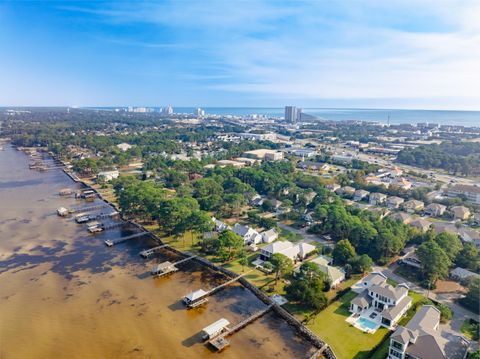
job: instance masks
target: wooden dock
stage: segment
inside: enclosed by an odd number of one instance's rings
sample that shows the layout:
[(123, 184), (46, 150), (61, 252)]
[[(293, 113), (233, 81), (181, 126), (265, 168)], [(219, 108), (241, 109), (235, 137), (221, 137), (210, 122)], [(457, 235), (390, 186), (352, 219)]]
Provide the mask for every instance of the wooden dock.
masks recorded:
[(220, 351), (224, 349), (230, 345), (230, 342), (225, 338), (230, 335), (231, 335), (247, 326), (249, 324), (264, 315), (270, 310), (271, 310), (274, 304), (270, 304), (270, 305), (246, 318), (234, 326), (230, 328), (226, 328), (225, 332), (210, 340), (208, 344), (212, 346), (215, 350)]
[(167, 243), (153, 248), (144, 250), (140, 252), (140, 256), (144, 257), (142, 258), (147, 258), (154, 254), (157, 251), (163, 248), (168, 247)]
[(71, 213), (87, 212), (91, 211), (108, 207), (110, 207), (110, 206), (104, 203), (100, 204), (86, 207), (78, 208), (74, 208), (69, 210), (70, 214)]
[(109, 247), (111, 247), (117, 244), (127, 241), (131, 239), (137, 238), (148, 234), (148, 232), (143, 232), (139, 233), (136, 233), (128, 236), (122, 237), (116, 239), (110, 240), (105, 240), (104, 243)]
[(315, 351), (309, 358), (310, 359), (315, 359), (320, 358), (325, 350), (329, 347), (328, 344), (325, 343), (322, 347)]
[[(107, 230), (116, 228), (124, 226), (126, 223), (127, 222), (119, 221), (121, 222), (116, 222), (105, 224), (107, 223), (100, 223), (100, 227), (104, 229), (102, 230)], [(145, 231), (144, 233), (146, 233)]]
[(208, 291), (205, 291), (202, 295), (197, 297), (193, 300), (188, 300), (188, 297), (194, 292), (187, 294), (187, 295), (183, 297), (183, 301), (187, 306), (189, 308), (193, 308), (198, 306), (206, 302), (207, 301), (207, 297), (221, 290), (227, 286), (237, 281), (244, 276), (251, 272), (252, 271), (247, 271), (249, 272), (243, 273), (243, 274), (233, 278), (215, 287)]
[(194, 255), (191, 255), (191, 256), (178, 261), (173, 263), (169, 262), (170, 261), (163, 262), (159, 264), (154, 268), (153, 268), (151, 272), (153, 276), (159, 277), (171, 273), (178, 271), (177, 265), (181, 264), (194, 258), (198, 256)]

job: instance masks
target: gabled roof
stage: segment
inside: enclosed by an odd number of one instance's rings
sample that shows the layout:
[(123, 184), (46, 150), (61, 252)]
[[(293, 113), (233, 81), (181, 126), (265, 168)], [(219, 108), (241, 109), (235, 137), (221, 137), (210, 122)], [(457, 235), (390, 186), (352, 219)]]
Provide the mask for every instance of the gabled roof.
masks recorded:
[(386, 282), (387, 278), (386, 276), (381, 273), (375, 272), (373, 272), (369, 274), (360, 281), (365, 282), (369, 282), (373, 285), (378, 284), (376, 285)]
[(384, 317), (388, 319), (393, 320), (412, 302), (412, 298), (408, 296), (406, 296), (395, 305), (384, 309), (381, 314), (383, 318)]
[(370, 287), (370, 291), (374, 291), (373, 292), (388, 298), (390, 298), (394, 300), (398, 300), (404, 296), (406, 294), (408, 294), (408, 287), (405, 285), (400, 284), (396, 287), (390, 286), (392, 285), (385, 283), (384, 283), (377, 285), (373, 285)]
[(277, 231), (273, 228), (270, 229), (266, 231), (262, 232), (262, 235), (269, 239), (278, 236), (278, 235)]
[(233, 232), (243, 237), (250, 231), (252, 230), (250, 227), (242, 225), (243, 224), (236, 223), (233, 228)]
[(293, 243), (289, 241), (276, 241), (262, 248), (262, 251), (265, 251), (273, 254), (277, 253), (281, 253), (289, 248), (293, 247)]
[(356, 296), (351, 302), (351, 303), (356, 305), (362, 308), (368, 307), (372, 301), (371, 297), (368, 295), (368, 291), (366, 288), (365, 290)]

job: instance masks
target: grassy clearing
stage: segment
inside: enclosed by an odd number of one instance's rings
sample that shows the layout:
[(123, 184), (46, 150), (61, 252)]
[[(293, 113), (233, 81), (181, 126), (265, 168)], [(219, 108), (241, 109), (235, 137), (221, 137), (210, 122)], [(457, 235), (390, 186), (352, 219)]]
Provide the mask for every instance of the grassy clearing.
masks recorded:
[(278, 229), (280, 230), (279, 236), (283, 239), (287, 240), (291, 242), (296, 243), (302, 240), (303, 238), (300, 234), (291, 232), (291, 231), (282, 228)]
[(388, 329), (380, 328), (373, 334), (368, 334), (363, 332), (346, 322), (346, 318), (350, 316), (349, 307), (350, 301), (356, 296), (355, 292), (349, 291), (313, 318), (306, 326), (331, 346), (339, 359), (348, 359), (352, 358), (359, 359), (368, 358), (372, 349), (380, 343), (388, 333)]
[(462, 325), (461, 327), (461, 331), (468, 339), (472, 340), (476, 340), (479, 336), (479, 323), (474, 321), (470, 319), (466, 319)]
[(420, 279), (420, 275), (418, 270), (414, 268), (410, 267), (408, 267), (408, 269), (403, 266), (397, 266), (399, 267), (394, 270), (394, 273), (402, 277), (415, 284), (420, 285), (421, 280)]
[[(242, 266), (239, 259), (227, 263), (222, 266), (236, 273), (241, 274), (245, 273), (245, 272), (249, 271), (251, 272), (244, 276), (247, 280), (258, 287), (261, 287), (272, 281), (275, 278), (274, 274), (270, 274), (268, 275), (259, 270), (250, 267), (250, 265), (246, 266)], [(247, 256), (249, 264), (257, 258), (258, 254), (254, 253)]]

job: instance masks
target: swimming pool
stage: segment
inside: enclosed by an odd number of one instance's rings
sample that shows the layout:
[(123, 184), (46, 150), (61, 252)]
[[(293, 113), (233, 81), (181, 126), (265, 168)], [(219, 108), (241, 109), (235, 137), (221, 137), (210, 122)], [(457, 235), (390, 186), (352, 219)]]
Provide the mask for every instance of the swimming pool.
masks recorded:
[(374, 331), (379, 328), (379, 324), (376, 323), (363, 317), (360, 317), (356, 322), (357, 326), (361, 329), (365, 331)]

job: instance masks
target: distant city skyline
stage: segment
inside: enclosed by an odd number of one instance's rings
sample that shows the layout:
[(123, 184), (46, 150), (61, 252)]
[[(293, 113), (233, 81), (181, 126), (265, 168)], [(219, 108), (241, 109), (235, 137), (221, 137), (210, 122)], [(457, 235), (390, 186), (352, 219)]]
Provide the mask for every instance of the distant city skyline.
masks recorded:
[(283, 107), (292, 103), (299, 108), (360, 108), (480, 110), (480, 3), (476, 1), (376, 1), (354, 2), (300, 1), (243, 1), (80, 2), (0, 2), (0, 45), (3, 50), (0, 59), (0, 106), (156, 106), (170, 104), (175, 107)]

